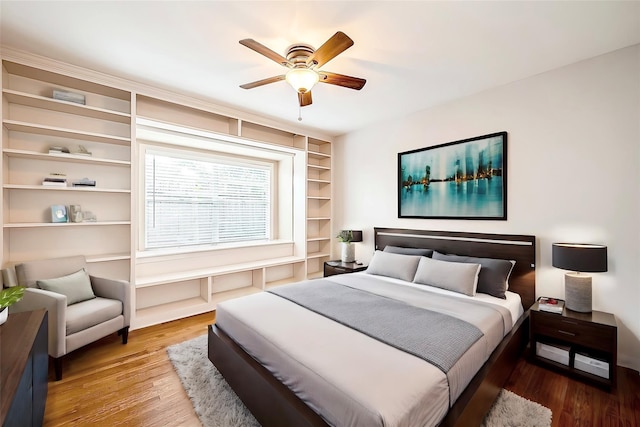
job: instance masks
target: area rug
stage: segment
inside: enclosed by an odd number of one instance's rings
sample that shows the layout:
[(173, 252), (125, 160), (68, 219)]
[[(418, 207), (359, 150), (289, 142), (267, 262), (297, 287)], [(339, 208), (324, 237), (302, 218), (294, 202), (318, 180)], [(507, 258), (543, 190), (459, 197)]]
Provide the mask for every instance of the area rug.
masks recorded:
[[(167, 351), (170, 359), (189, 397), (200, 420), (205, 427), (259, 427), (260, 425), (240, 400), (208, 358), (207, 353), (207, 334), (169, 347)], [(483, 423), (483, 427), (550, 427), (552, 415), (550, 409), (503, 389)]]

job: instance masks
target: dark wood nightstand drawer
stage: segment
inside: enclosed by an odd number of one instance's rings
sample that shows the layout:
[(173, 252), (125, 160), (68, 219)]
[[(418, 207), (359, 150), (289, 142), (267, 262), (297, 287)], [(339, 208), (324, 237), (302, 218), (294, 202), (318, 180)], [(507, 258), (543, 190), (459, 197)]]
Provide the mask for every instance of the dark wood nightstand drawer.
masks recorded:
[(559, 339), (569, 343), (581, 345), (587, 347), (605, 351), (610, 351), (612, 345), (614, 329), (590, 323), (586, 323), (569, 319), (561, 318), (556, 319), (548, 317), (553, 315), (538, 314), (533, 316), (532, 321), (533, 333)]

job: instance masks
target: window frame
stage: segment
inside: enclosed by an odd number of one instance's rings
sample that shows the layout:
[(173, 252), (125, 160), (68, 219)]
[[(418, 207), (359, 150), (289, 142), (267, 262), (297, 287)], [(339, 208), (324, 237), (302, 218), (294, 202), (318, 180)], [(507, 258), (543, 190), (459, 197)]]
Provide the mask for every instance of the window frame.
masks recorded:
[(226, 154), (215, 151), (206, 151), (184, 148), (169, 147), (149, 144), (141, 144), (141, 158), (140, 162), (142, 179), (140, 184), (142, 201), (140, 218), (141, 228), (139, 250), (145, 252), (160, 252), (164, 253), (171, 252), (176, 252), (208, 250), (225, 247), (252, 246), (258, 243), (264, 243), (265, 239), (246, 240), (240, 241), (167, 247), (152, 248), (146, 247), (147, 221), (146, 176), (146, 159), (148, 154), (180, 159), (202, 161), (227, 165), (255, 167), (267, 170), (270, 176), (269, 183), (269, 217), (267, 242), (271, 242), (277, 234), (276, 223), (273, 219), (278, 217), (277, 192), (278, 165), (275, 161), (251, 157)]
[(138, 197), (137, 209), (138, 229), (136, 234), (136, 258), (160, 257), (200, 252), (214, 251), (238, 248), (263, 247), (271, 245), (292, 244), (296, 241), (297, 231), (298, 212), (294, 207), (300, 202), (296, 202), (297, 192), (290, 188), (289, 183), (297, 189), (301, 163), (306, 158), (305, 151), (293, 147), (277, 146), (263, 142), (160, 122), (150, 119), (136, 118), (136, 161), (133, 172), (137, 177), (137, 186), (143, 194), (145, 186), (145, 150), (150, 149), (160, 151), (164, 150), (191, 153), (195, 156), (205, 155), (218, 155), (223, 157), (256, 160), (260, 163), (269, 161), (273, 166), (271, 200), (272, 205), (271, 226), (271, 241), (248, 241), (207, 246), (185, 247), (177, 247), (149, 250), (144, 247), (145, 205), (145, 196)]

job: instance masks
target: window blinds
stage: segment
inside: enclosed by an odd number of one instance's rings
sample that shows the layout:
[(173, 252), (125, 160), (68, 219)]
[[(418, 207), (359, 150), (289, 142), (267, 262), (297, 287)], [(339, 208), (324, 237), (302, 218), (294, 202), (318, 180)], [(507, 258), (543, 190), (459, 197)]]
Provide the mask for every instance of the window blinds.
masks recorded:
[(147, 151), (145, 155), (145, 248), (152, 249), (186, 246), (213, 245), (224, 243), (269, 239), (271, 218), (271, 189), (272, 171), (270, 166), (236, 160), (228, 161), (218, 158), (195, 159), (171, 154)]

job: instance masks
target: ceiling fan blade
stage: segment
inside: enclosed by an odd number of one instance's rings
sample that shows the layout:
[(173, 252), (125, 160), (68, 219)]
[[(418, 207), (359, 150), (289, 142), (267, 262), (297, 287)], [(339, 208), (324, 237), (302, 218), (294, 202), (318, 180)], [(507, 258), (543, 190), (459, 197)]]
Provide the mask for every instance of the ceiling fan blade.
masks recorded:
[(312, 104), (312, 98), (311, 91), (308, 91), (303, 94), (302, 93), (298, 93), (299, 103), (301, 107), (307, 106)]
[(320, 67), (328, 62), (342, 52), (351, 47), (354, 43), (352, 39), (342, 32), (338, 31), (310, 56), (307, 60), (307, 66), (315, 65), (316, 67)]
[(321, 71), (319, 73), (320, 77), (319, 82), (324, 83), (336, 85), (352, 89), (359, 90), (363, 88), (367, 81), (364, 79), (329, 72)]
[(252, 39), (244, 39), (239, 41), (239, 43), (251, 49), (284, 66), (291, 67), (294, 65), (291, 62), (281, 55), (270, 49), (258, 42)]
[(245, 89), (249, 89), (276, 82), (280, 81), (285, 79), (285, 75), (278, 75), (280, 76), (276, 76), (260, 80), (245, 84), (239, 86), (242, 88)]

